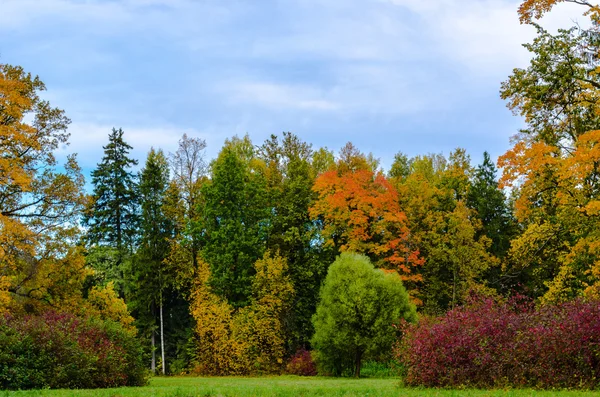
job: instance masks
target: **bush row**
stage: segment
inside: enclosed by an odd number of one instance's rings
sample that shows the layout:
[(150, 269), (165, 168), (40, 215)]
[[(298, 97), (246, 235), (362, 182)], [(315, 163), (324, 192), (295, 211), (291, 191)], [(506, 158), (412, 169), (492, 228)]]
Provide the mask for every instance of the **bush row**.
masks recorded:
[(8, 315), (0, 317), (0, 389), (80, 388), (97, 388), (142, 385), (147, 382), (147, 375), (141, 360), (141, 349), (139, 343), (131, 332), (125, 331), (120, 324), (110, 321), (101, 321), (90, 318), (82, 319), (70, 314), (49, 312), (38, 316), (15, 317)]
[(597, 388), (600, 384), (600, 303), (577, 301), (554, 306), (546, 306), (536, 309), (530, 304), (514, 302), (498, 303), (490, 299), (483, 299), (464, 307), (458, 308), (437, 319), (424, 319), (417, 325), (405, 325), (404, 337), (397, 350), (397, 358), (406, 365), (405, 382), (409, 385), (418, 385), (430, 387), (473, 387), (482, 388), (505, 387), (564, 388)]

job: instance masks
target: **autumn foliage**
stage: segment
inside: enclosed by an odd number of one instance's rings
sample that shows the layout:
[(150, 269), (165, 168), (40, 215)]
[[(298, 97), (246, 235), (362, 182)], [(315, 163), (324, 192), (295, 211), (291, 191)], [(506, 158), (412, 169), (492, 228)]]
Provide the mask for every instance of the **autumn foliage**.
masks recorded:
[(316, 180), (313, 188), (319, 197), (310, 211), (312, 217), (324, 220), (322, 233), (326, 244), (334, 247), (341, 252), (349, 251), (367, 254), (380, 267), (397, 270), (403, 280), (418, 281), (422, 279), (418, 269), (422, 262), (416, 250), (411, 250), (408, 244), (410, 233), (406, 216), (400, 207), (397, 192), (387, 179), (380, 173), (376, 174), (366, 168), (352, 171), (340, 172), (334, 170), (325, 172)]
[(196, 356), (193, 373), (206, 375), (239, 375), (257, 373), (278, 373), (283, 369), (285, 352), (284, 347), (285, 340), (283, 318), (289, 307), (289, 302), (293, 295), (293, 289), (287, 275), (287, 264), (280, 256), (271, 257), (268, 252), (264, 258), (255, 263), (256, 274), (252, 287), (252, 302), (249, 306), (236, 310), (222, 298), (214, 294), (208, 284), (210, 274), (207, 265), (200, 261), (199, 277), (192, 295), (191, 311), (196, 323), (195, 332)]
[(433, 387), (463, 387), (486, 388), (511, 387), (556, 388), (598, 388), (600, 376), (599, 358), (600, 354), (600, 303), (596, 301), (585, 302), (580, 300), (560, 305), (549, 305), (536, 309), (529, 303), (516, 300), (508, 303), (500, 303), (488, 298), (474, 301), (470, 305), (454, 309), (438, 319), (424, 319), (417, 325), (407, 325), (404, 330), (405, 335), (397, 351), (398, 359), (406, 365), (407, 371), (405, 379), (406, 384)]

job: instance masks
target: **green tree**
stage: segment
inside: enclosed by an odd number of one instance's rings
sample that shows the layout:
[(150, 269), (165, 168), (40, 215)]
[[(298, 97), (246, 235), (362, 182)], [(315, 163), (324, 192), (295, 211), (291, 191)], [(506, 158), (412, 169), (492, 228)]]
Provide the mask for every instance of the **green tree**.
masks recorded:
[(288, 132), (283, 134), (281, 143), (276, 136), (272, 136), (261, 148), (261, 158), (265, 161), (267, 173), (269, 205), (272, 214), (271, 227), (266, 247), (273, 252), (277, 252), (287, 261), (290, 275), (296, 293), (289, 316), (286, 320), (288, 335), (288, 351), (291, 353), (301, 346), (307, 346), (310, 338), (314, 331), (310, 320), (316, 309), (319, 287), (327, 270), (322, 261), (324, 254), (322, 245), (316, 243), (319, 227), (311, 218), (308, 210), (316, 197), (312, 189), (314, 182), (314, 174), (311, 164), (313, 153), (311, 146), (301, 140), (294, 134)]
[(138, 211), (138, 197), (136, 177), (130, 169), (133, 166), (137, 165), (137, 160), (131, 159), (128, 155), (132, 147), (123, 140), (124, 130), (114, 128), (109, 135), (109, 143), (104, 147), (104, 155), (102, 160), (92, 172), (93, 200), (84, 217), (84, 224), (88, 227), (87, 236), (87, 242), (92, 248), (99, 247), (108, 247), (116, 251), (116, 262), (112, 264), (113, 268), (109, 273), (113, 274), (114, 279), (109, 281), (114, 281), (120, 294), (124, 294), (124, 270), (125, 262), (133, 251), (136, 241), (139, 216)]
[(363, 359), (377, 356), (390, 350), (397, 337), (394, 325), (401, 320), (416, 321), (416, 310), (414, 305), (409, 301), (409, 297), (398, 274), (375, 269), (366, 256), (352, 253), (342, 253), (330, 267), (320, 294), (320, 299), (314, 319), (315, 332), (312, 343), (317, 352), (317, 362), (321, 371), (340, 375), (350, 369), (359, 378)]
[(241, 140), (237, 138), (227, 142), (212, 166), (212, 179), (203, 187), (204, 201), (202, 224), (196, 227), (196, 233), (200, 233), (204, 240), (202, 256), (209, 263), (211, 271), (210, 285), (218, 296), (225, 298), (233, 307), (242, 307), (248, 305), (251, 292), (252, 278), (254, 274), (253, 263), (264, 255), (270, 216), (266, 201), (267, 187), (263, 162), (255, 158), (249, 150), (253, 147), (247, 143), (248, 139)]
[(140, 174), (139, 192), (141, 208), (139, 245), (133, 265), (132, 305), (137, 309), (135, 314), (139, 324), (145, 325), (146, 331), (150, 331), (152, 347), (152, 370), (155, 370), (155, 335), (157, 308), (159, 317), (162, 373), (166, 372), (164, 329), (164, 320), (163, 316), (165, 297), (170, 291), (171, 280), (165, 270), (164, 262), (170, 250), (169, 239), (173, 237), (175, 228), (174, 221), (165, 214), (164, 209), (169, 182), (169, 165), (162, 151), (151, 149), (147, 157), (146, 163)]
[(485, 235), (492, 241), (489, 249), (492, 254), (499, 258), (503, 258), (507, 253), (510, 247), (510, 241), (514, 233), (514, 225), (511, 212), (507, 203), (507, 199), (503, 192), (500, 188), (496, 176), (497, 170), (488, 153), (484, 151), (484, 159), (482, 164), (478, 166), (475, 172), (471, 188), (468, 194), (467, 201), (468, 207), (475, 210), (483, 226), (478, 233), (478, 237)]

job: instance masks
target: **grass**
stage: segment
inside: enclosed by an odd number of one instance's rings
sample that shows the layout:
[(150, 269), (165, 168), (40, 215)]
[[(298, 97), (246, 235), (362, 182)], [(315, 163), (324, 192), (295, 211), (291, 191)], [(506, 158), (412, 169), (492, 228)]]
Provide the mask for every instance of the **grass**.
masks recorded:
[(150, 385), (145, 387), (92, 390), (44, 390), (9, 392), (0, 390), (0, 397), (123, 397), (188, 397), (229, 396), (233, 397), (260, 396), (287, 396), (291, 397), (314, 396), (361, 396), (456, 397), (460, 396), (487, 397), (505, 396), (509, 397), (535, 397), (558, 396), (566, 397), (585, 396), (600, 396), (599, 392), (563, 391), (501, 390), (486, 391), (474, 390), (446, 390), (402, 388), (399, 379), (390, 378), (378, 379), (371, 378), (363, 379), (334, 378), (282, 376), (274, 377), (238, 378), (234, 377), (199, 378), (187, 377), (151, 378)]

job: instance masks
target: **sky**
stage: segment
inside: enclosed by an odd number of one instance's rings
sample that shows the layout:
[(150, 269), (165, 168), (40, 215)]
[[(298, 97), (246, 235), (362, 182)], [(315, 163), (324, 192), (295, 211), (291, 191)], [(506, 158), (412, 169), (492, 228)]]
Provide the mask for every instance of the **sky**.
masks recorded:
[[(520, 117), (513, 115), (499, 96), (500, 85), (516, 67), (526, 67), (530, 56), (521, 45), (535, 36), (535, 27), (518, 24), (518, 0), (33, 0), (0, 0), (0, 63), (20, 65), (46, 83), (47, 91), (42, 95), (72, 119), (70, 146), (59, 149), (59, 157), (75, 152), (86, 173), (99, 163), (111, 128), (123, 128), (126, 141), (134, 147), (131, 155), (142, 163), (151, 146), (173, 153), (183, 133), (207, 140), (206, 157), (215, 158), (226, 138), (248, 133), (257, 146), (272, 134), (291, 131), (317, 148), (324, 146), (336, 151), (350, 140), (363, 152), (372, 152), (386, 170), (398, 151), (411, 156), (432, 153), (448, 154), (457, 147), (465, 148), (476, 165), (487, 151), (495, 158), (510, 148), (510, 139), (524, 123)], [(582, 21), (580, 6), (563, 3), (540, 22), (551, 30)]]

